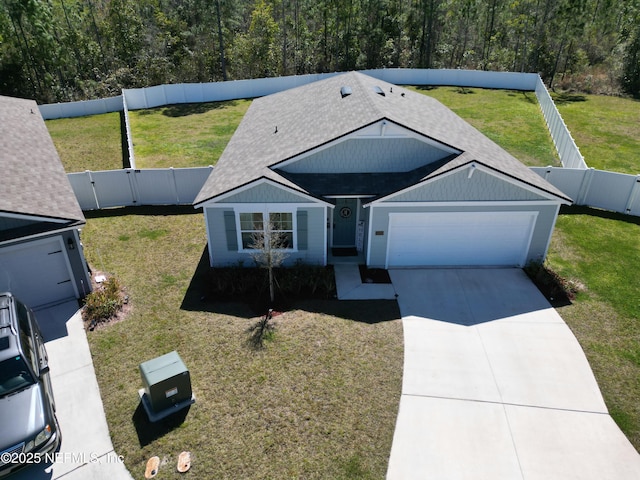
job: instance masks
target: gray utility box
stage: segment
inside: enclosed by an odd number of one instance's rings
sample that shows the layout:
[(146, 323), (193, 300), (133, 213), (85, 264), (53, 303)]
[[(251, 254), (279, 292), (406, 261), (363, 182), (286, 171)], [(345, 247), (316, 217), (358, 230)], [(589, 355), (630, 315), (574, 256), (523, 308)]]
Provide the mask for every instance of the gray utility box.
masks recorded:
[(185, 404), (193, 404), (190, 376), (189, 372), (177, 352), (174, 351), (143, 363), (139, 365), (144, 390), (144, 394), (153, 413), (159, 413), (168, 409), (179, 408)]

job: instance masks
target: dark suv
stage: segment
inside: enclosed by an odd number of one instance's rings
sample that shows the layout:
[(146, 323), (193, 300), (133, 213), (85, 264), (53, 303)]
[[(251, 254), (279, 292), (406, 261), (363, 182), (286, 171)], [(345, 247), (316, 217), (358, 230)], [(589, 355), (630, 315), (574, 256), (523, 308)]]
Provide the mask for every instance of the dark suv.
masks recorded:
[(28, 464), (44, 461), (49, 453), (56, 450), (60, 442), (59, 426), (55, 414), (55, 408), (49, 373), (48, 360), (42, 335), (33, 312), (9, 293), (0, 293), (0, 476), (6, 475)]

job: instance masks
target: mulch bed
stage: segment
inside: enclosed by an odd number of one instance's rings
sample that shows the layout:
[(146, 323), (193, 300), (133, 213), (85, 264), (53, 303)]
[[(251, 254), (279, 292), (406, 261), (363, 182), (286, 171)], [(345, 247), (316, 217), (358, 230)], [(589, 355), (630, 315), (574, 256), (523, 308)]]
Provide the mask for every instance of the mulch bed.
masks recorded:
[(368, 268), (364, 265), (359, 265), (360, 274), (362, 283), (386, 284), (390, 284), (391, 280), (387, 270), (378, 268)]

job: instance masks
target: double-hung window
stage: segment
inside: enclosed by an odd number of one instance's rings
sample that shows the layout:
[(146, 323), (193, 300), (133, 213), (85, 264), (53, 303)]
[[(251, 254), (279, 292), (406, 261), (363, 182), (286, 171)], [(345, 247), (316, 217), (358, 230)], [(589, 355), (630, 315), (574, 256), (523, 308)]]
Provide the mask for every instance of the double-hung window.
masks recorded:
[(293, 216), (292, 212), (239, 212), (240, 228), (240, 232), (243, 249), (252, 249), (259, 248), (260, 242), (270, 240), (275, 248), (290, 249), (294, 249), (294, 231)]
[(255, 248), (256, 243), (264, 233), (264, 227), (263, 214), (260, 212), (253, 213), (239, 213), (242, 244), (242, 249), (248, 249)]

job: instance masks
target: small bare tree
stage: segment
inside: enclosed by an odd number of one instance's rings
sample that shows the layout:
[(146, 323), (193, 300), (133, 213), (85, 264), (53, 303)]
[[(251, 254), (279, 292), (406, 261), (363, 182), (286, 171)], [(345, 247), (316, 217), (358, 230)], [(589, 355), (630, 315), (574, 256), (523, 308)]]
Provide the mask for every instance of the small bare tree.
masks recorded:
[(250, 246), (254, 251), (251, 255), (257, 265), (268, 270), (268, 275), (270, 298), (272, 306), (275, 300), (275, 284), (274, 269), (280, 267), (288, 255), (286, 250), (289, 246), (289, 238), (286, 232), (277, 230), (273, 222), (268, 222), (264, 231), (254, 233)]

